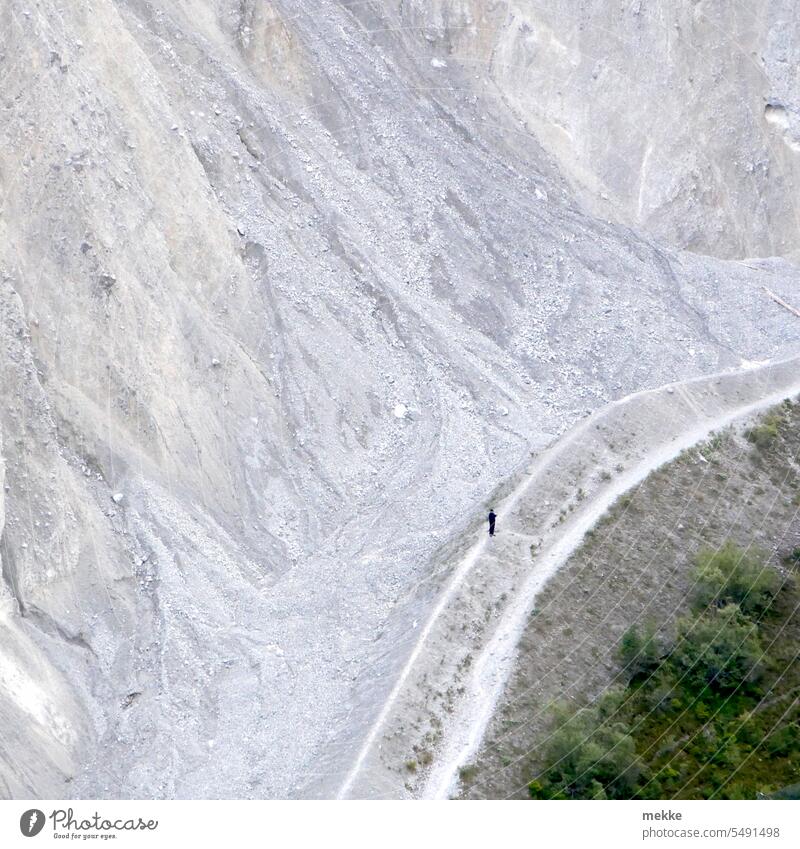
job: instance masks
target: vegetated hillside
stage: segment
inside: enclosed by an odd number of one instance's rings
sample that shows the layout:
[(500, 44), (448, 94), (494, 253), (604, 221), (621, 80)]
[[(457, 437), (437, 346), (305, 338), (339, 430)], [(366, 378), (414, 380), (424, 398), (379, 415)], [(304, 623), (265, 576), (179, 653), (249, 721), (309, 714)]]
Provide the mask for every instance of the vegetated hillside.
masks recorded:
[(800, 403), (786, 402), (743, 430), (725, 430), (648, 477), (633, 494), (623, 497), (540, 595), (520, 647), (515, 671), (476, 762), (461, 771), (467, 797), (533, 797), (751, 798), (795, 783), (798, 767), (800, 597), (796, 579), (800, 541)]
[(460, 527), (478, 500), (581, 414), (636, 389), (790, 352), (796, 348), (795, 316), (765, 296), (764, 283), (790, 299), (798, 271), (779, 258), (752, 266), (673, 251), (641, 233), (593, 217), (540, 141), (468, 59), (442, 59), (441, 43), (419, 47), (416, 31), (384, 25), (383, 6), (322, 0), (313, 6), (287, 0), (95, 0), (91, 3), (10, 0), (0, 7), (0, 376), (3, 470), (0, 607), (0, 723), (16, 732), (0, 746), (0, 794), (14, 796), (283, 796), (301, 792), (318, 777), (319, 753), (341, 738), (356, 738), (355, 715), (367, 721), (391, 686), (390, 649), (380, 637), (399, 600), (428, 575), (431, 552)]

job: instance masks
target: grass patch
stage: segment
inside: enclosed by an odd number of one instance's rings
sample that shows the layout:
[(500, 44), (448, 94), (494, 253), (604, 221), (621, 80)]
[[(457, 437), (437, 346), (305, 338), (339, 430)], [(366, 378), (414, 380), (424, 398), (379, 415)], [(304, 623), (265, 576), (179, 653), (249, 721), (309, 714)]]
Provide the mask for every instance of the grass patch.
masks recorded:
[(461, 781), (466, 783), (471, 781), (476, 777), (478, 770), (475, 765), (465, 765), (459, 769), (459, 777)]

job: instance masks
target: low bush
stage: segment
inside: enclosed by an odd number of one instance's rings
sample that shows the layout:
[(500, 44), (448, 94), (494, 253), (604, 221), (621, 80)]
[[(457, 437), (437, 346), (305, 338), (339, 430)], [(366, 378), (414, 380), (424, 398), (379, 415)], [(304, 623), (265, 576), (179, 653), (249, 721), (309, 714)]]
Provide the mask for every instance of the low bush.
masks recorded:
[(619, 649), (619, 656), (625, 672), (631, 680), (646, 675), (657, 666), (660, 660), (661, 650), (657, 638), (655, 628), (652, 624), (648, 624), (640, 631), (637, 626), (631, 626), (623, 635)]
[(697, 612), (711, 606), (720, 607), (730, 604), (738, 605), (746, 615), (757, 613), (769, 607), (780, 587), (781, 581), (779, 574), (766, 564), (766, 558), (762, 553), (741, 549), (730, 541), (718, 549), (704, 549), (697, 555), (693, 607)]
[(782, 417), (779, 413), (775, 412), (769, 414), (761, 419), (758, 423), (744, 433), (746, 438), (758, 448), (763, 449), (770, 447), (776, 440), (779, 435), (780, 425), (784, 422)]

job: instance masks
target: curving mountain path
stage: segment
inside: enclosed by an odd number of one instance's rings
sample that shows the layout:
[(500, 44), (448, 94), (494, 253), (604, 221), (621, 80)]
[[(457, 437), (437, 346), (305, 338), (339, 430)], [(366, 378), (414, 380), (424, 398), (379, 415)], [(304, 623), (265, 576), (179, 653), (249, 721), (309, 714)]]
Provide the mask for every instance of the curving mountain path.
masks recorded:
[(537, 458), (502, 499), (493, 504), (499, 515), (497, 537), (490, 539), (481, 524), (479, 539), (452, 567), (439, 596), (391, 692), (339, 790), (339, 797), (412, 795), (427, 798), (447, 798), (457, 790), (458, 771), (475, 754), (512, 667), (516, 647), (536, 597), (548, 578), (564, 563), (613, 502), (652, 472), (713, 432), (800, 393), (800, 356), (791, 359), (674, 384), (628, 396), (583, 420)]

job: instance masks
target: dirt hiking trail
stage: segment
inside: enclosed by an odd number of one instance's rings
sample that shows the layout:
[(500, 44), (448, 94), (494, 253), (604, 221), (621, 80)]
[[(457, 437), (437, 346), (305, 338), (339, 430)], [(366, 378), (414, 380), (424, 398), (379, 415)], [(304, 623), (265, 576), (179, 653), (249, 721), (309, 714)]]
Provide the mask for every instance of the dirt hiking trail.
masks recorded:
[(642, 481), (650, 473), (713, 432), (800, 393), (800, 361), (799, 357), (635, 393), (611, 404), (577, 424), (538, 457), (504, 498), (491, 503), (498, 515), (496, 537), (489, 538), (485, 521), (481, 521), (479, 538), (464, 555), (450, 566), (438, 597), (337, 795), (341, 798), (382, 798), (404, 796), (445, 799), (457, 792), (459, 770), (474, 756), (512, 668), (517, 644), (540, 589), (577, 548), (585, 535), (619, 497)]

